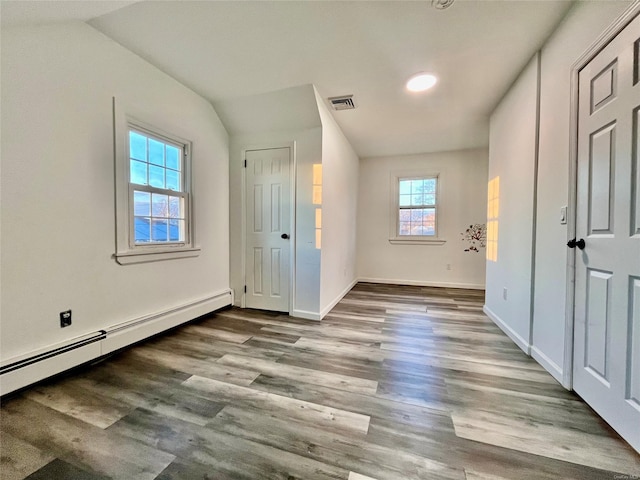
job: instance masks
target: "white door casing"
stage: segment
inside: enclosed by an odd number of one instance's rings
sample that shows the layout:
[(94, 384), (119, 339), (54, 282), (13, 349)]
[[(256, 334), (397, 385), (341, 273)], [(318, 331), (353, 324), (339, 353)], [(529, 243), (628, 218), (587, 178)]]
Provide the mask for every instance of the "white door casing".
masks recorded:
[(290, 244), (291, 240), (290, 201), (290, 147), (255, 150), (247, 150), (245, 155), (246, 163), (245, 189), (246, 195), (245, 236), (245, 279), (246, 289), (244, 306), (251, 308), (285, 312), (289, 312), (290, 284)]
[(640, 45), (640, 15), (636, 17), (579, 72), (578, 122), (576, 238), (585, 242), (583, 250), (577, 244), (575, 264), (575, 301), (573, 375), (573, 389), (640, 453), (640, 147), (640, 67), (638, 58)]

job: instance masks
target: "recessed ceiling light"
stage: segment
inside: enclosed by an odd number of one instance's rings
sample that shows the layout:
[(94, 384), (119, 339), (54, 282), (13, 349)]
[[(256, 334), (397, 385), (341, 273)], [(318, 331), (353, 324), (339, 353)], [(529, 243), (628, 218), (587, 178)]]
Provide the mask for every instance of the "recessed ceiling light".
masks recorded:
[(407, 82), (406, 87), (409, 91), (414, 92), (420, 92), (425, 91), (433, 87), (437, 83), (437, 79), (434, 75), (430, 74), (423, 73), (419, 73), (411, 77)]
[(432, 6), (437, 9), (441, 9), (440, 10), (448, 8), (453, 4), (455, 0), (432, 0)]

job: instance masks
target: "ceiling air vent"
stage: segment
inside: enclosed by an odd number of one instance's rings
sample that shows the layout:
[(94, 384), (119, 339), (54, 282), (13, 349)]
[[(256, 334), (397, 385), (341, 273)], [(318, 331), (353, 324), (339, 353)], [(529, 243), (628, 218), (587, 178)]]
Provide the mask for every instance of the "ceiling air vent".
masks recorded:
[(332, 97), (328, 98), (329, 101), (334, 110), (338, 111), (339, 110), (346, 110), (355, 109), (355, 104), (353, 99), (353, 95), (342, 95), (344, 96)]

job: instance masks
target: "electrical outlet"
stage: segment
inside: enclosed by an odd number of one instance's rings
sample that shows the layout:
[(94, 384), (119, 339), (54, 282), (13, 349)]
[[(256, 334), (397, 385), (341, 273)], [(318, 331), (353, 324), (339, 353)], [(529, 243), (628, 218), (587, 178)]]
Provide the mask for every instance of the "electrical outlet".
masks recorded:
[(72, 313), (71, 309), (66, 311), (60, 312), (59, 317), (60, 315), (60, 327), (63, 328), (71, 325), (72, 323)]
[(505, 286), (503, 289), (503, 299), (506, 300), (507, 300), (507, 289)]

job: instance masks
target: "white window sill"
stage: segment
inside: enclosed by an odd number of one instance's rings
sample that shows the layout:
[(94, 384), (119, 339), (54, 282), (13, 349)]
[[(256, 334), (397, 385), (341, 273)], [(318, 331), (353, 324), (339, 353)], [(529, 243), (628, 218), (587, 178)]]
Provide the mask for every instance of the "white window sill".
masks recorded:
[(199, 256), (202, 248), (196, 247), (191, 248), (161, 249), (151, 249), (136, 251), (129, 251), (113, 254), (118, 264), (123, 265), (161, 261), (166, 260)]
[(418, 237), (398, 237), (390, 238), (389, 241), (391, 244), (408, 245), (442, 245), (446, 243), (446, 239), (440, 238)]

